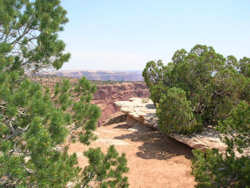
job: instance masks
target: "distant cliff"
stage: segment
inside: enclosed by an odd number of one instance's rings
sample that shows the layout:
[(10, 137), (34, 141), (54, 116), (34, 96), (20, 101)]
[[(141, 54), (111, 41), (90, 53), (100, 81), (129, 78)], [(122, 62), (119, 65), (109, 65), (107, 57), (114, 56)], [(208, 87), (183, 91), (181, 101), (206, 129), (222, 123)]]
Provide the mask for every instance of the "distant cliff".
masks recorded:
[(101, 109), (102, 111), (102, 115), (100, 119), (99, 120), (100, 124), (101, 124), (106, 120), (113, 114), (119, 111), (119, 109), (114, 103), (114, 102), (119, 101), (124, 101), (128, 100), (132, 97), (137, 97), (144, 98), (149, 97), (149, 91), (144, 82), (131, 82), (130, 83), (110, 84), (101, 85), (97, 85), (97, 90), (95, 94), (94, 93), (94, 98), (93, 103), (97, 104)]
[(88, 80), (92, 80), (111, 81), (143, 81), (142, 72), (140, 71), (89, 71), (85, 70), (87, 71), (61, 71), (53, 73), (54, 74), (58, 76), (61, 76), (75, 78), (79, 78), (83, 76), (85, 76)]
[[(96, 82), (97, 90), (93, 98), (92, 103), (96, 104), (101, 108), (102, 112), (102, 114), (99, 120), (99, 125), (100, 125), (104, 122), (113, 114), (119, 111), (119, 109), (114, 103), (114, 102), (119, 101), (124, 101), (128, 100), (133, 97), (136, 97), (145, 98), (149, 97), (149, 91), (145, 83), (143, 82), (132, 82), (114, 83)], [(59, 77), (36, 77), (31, 79), (38, 82), (45, 86), (50, 88), (53, 90), (54, 87), (56, 83), (60, 81), (62, 79)], [(76, 83), (79, 80), (75, 78), (76, 79), (69, 79), (72, 84)]]

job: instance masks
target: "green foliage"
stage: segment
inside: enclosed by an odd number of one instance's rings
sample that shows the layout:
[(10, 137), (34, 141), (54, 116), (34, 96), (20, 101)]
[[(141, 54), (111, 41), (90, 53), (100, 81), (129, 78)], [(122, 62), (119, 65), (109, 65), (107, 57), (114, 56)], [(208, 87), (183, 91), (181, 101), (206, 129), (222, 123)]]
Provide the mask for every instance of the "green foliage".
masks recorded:
[(234, 188), (247, 188), (250, 184), (250, 161), (249, 157), (245, 157), (237, 158), (230, 156), (225, 157), (216, 150), (209, 150), (205, 152), (197, 150), (194, 150), (193, 155), (194, 153), (193, 167), (192, 165), (193, 170), (192, 173), (193, 173), (198, 184), (197, 183), (196, 187), (201, 188), (222, 188), (220, 187), (227, 188), (231, 187)]
[(122, 176), (123, 173), (128, 172), (128, 168), (126, 166), (127, 162), (124, 153), (120, 156), (113, 146), (111, 146), (108, 151), (106, 155), (105, 155), (101, 152), (100, 148), (94, 149), (90, 149), (89, 151), (85, 152), (85, 154), (89, 159), (89, 166), (86, 167), (83, 172), (84, 176), (83, 181), (82, 180), (83, 185), (87, 185), (92, 181), (96, 182), (95, 183), (95, 187), (97, 186), (102, 188), (113, 187), (111, 188), (119, 187), (124, 188), (128, 187), (127, 178)]
[[(224, 155), (218, 152), (218, 150), (209, 150), (205, 152), (200, 151), (196, 150), (194, 152), (193, 169), (193, 173), (195, 176), (198, 183), (197, 187), (240, 187), (248, 187), (250, 184), (250, 160), (249, 156), (236, 156), (243, 153), (243, 148), (249, 147), (250, 141), (250, 105), (245, 102), (241, 102), (234, 108), (230, 114), (230, 116), (223, 121), (219, 123), (218, 130), (225, 134), (223, 138), (224, 142), (228, 145), (227, 150)], [(235, 153), (237, 149), (238, 153)]]
[(223, 154), (216, 150), (209, 150), (205, 151), (194, 150), (193, 173), (198, 183), (196, 187), (204, 188), (225, 187), (249, 187), (250, 183), (250, 158), (244, 154), (243, 149), (250, 146), (250, 81), (249, 77), (250, 63), (250, 59), (245, 57), (239, 60), (232, 56), (224, 57), (220, 54), (216, 53), (213, 48), (202, 45), (196, 45), (188, 52), (183, 49), (176, 51), (171, 62), (164, 66), (160, 60), (156, 64), (153, 60), (147, 64), (143, 72), (144, 79), (150, 91), (150, 97), (155, 104), (157, 111), (159, 129), (166, 133), (179, 133), (190, 134), (200, 130), (204, 127), (211, 125), (223, 134), (222, 140), (227, 144), (227, 151)]
[(66, 17), (66, 12), (60, 4), (60, 0), (37, 0), (33, 1), (29, 0), (0, 0), (0, 21), (1, 26), (0, 35), (0, 50), (7, 52), (17, 59), (15, 61), (19, 61), (21, 66), (24, 66), (29, 69), (36, 70), (41, 67), (52, 66), (57, 69), (61, 68), (64, 62), (69, 60), (70, 55), (63, 52), (65, 48), (65, 45), (63, 41), (58, 39), (58, 32), (63, 30), (63, 26), (68, 20)]
[[(220, 124), (218, 125), (217, 129), (226, 136), (223, 137), (224, 142), (227, 144), (228, 148), (228, 152), (232, 152), (236, 148), (239, 153), (243, 153), (242, 149), (248, 147), (249, 147), (250, 141), (250, 105), (244, 101), (242, 101), (235, 107), (234, 108), (230, 114), (230, 116), (223, 121), (218, 123)], [(235, 153), (231, 153), (232, 156)]]
[[(191, 118), (194, 124), (206, 126), (210, 125), (215, 126), (221, 121), (226, 119), (235, 105), (239, 104), (242, 99), (250, 103), (249, 82), (249, 58), (244, 58), (238, 61), (234, 56), (223, 57), (221, 54), (216, 53), (213, 48), (202, 45), (196, 45), (188, 52), (183, 49), (176, 51), (171, 62), (164, 66), (161, 61), (156, 62), (152, 61), (147, 64), (143, 72), (144, 79), (150, 91), (150, 97), (158, 110), (159, 124), (166, 126), (165, 130), (167, 129), (173, 132), (182, 132), (184, 126), (187, 125), (186, 118), (180, 119), (178, 123), (181, 128), (176, 127), (176, 131), (172, 129), (171, 118), (163, 115), (163, 111), (173, 111), (168, 108), (174, 109), (173, 105), (168, 107), (163, 103), (171, 100), (168, 91), (172, 88), (179, 88), (186, 92), (186, 100), (191, 102), (188, 105), (187, 111), (177, 110), (176, 114), (181, 117), (187, 117)], [(200, 126), (196, 126), (196, 128), (192, 129), (187, 128), (186, 134), (195, 131), (200, 130)], [(188, 115), (185, 113), (192, 114), (192, 118)]]
[(164, 88), (162, 84), (160, 84), (163, 80), (163, 64), (161, 61), (157, 61), (156, 63), (153, 61), (151, 61), (147, 63), (146, 67), (143, 72), (144, 81), (145, 81), (147, 85), (150, 90), (150, 97), (155, 104), (156, 104), (159, 102), (161, 94), (161, 91), (165, 89)]
[(245, 57), (239, 61), (239, 65), (240, 71), (243, 75), (249, 78), (250, 76), (250, 58)]
[[(70, 183), (78, 187), (85, 187), (89, 185), (85, 182), (86, 175), (78, 165), (76, 154), (68, 155), (68, 146), (64, 146), (65, 139), (71, 136), (85, 144), (89, 144), (91, 140), (96, 138), (92, 131), (96, 129), (96, 124), (100, 114), (99, 108), (95, 105), (91, 103), (92, 96), (96, 89), (89, 81), (84, 78), (80, 79), (78, 83), (73, 85), (67, 80), (63, 80), (59, 83), (51, 90), (29, 80), (24, 73), (27, 71), (36, 71), (45, 67), (51, 66), (58, 69), (69, 59), (69, 54), (63, 53), (65, 45), (57, 36), (59, 31), (63, 30), (63, 25), (67, 22), (66, 11), (60, 6), (60, 0), (0, 0), (0, 120), (0, 187), (66, 187)], [(110, 178), (114, 178), (116, 187), (127, 185), (127, 179), (122, 176), (122, 173), (127, 171), (124, 155), (120, 157), (112, 146), (106, 155), (97, 150), (90, 150), (87, 155), (90, 161), (89, 169), (99, 162), (94, 160), (97, 155), (104, 159), (102, 166), (98, 168), (102, 173), (107, 174), (112, 171), (111, 175), (102, 176), (100, 180), (107, 187), (112, 187), (113, 183), (108, 183)], [(104, 165), (106, 159), (114, 167), (118, 168), (113, 171)], [(98, 175), (98, 171), (93, 171), (94, 176)], [(76, 131), (76, 135), (68, 134)], [(91, 179), (87, 183), (91, 183)]]
[(159, 105), (157, 109), (157, 115), (159, 119), (159, 127), (163, 132), (170, 133), (176, 132), (181, 133), (190, 133), (199, 128), (199, 126), (194, 118), (191, 106), (191, 102), (187, 100), (185, 91), (179, 88), (172, 88), (168, 89), (167, 94), (162, 96), (160, 100)]

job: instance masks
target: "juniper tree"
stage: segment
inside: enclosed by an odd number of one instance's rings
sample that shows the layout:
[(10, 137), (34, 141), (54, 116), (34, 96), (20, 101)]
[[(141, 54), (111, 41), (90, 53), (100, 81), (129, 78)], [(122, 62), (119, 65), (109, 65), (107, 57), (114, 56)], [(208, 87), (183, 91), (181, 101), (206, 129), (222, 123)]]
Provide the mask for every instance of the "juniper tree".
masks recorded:
[(156, 62), (152, 61), (148, 62), (143, 72), (143, 74), (144, 80), (148, 87), (150, 91), (150, 97), (154, 103), (155, 105), (159, 102), (161, 93), (164, 88), (162, 88), (163, 84), (162, 85), (164, 70), (164, 66), (162, 62), (160, 60)]
[[(160, 98), (159, 105), (157, 109), (157, 117), (159, 118), (159, 122), (158, 120), (160, 130), (161, 130), (166, 133), (175, 133), (173, 132), (182, 133), (191, 133), (195, 130), (199, 129), (200, 125), (199, 125), (194, 117), (191, 106), (191, 102), (187, 100), (185, 91), (179, 88), (174, 87), (167, 90), (167, 93)], [(165, 124), (167, 121), (167, 127)]]
[(146, 83), (150, 90), (151, 98), (156, 104), (159, 127), (164, 133), (181, 133), (190, 134), (203, 128), (209, 125), (223, 133), (222, 139), (228, 147), (224, 155), (217, 150), (208, 150), (205, 152), (194, 149), (193, 169), (192, 171), (197, 182), (196, 187), (204, 188), (225, 187), (249, 187), (250, 183), (250, 158), (242, 151), (246, 148), (250, 146), (250, 81), (249, 77), (250, 63), (249, 58), (244, 57), (238, 61), (234, 56), (225, 57), (220, 54), (215, 52), (214, 48), (201, 45), (197, 45), (188, 52), (183, 49), (176, 52), (173, 57), (171, 62), (166, 65), (149, 62), (144, 70), (143, 75)]
[[(0, 186), (9, 187), (66, 187), (70, 182), (77, 187), (90, 187), (92, 181), (98, 180), (97, 184), (101, 187), (128, 187), (127, 178), (123, 177), (123, 173), (127, 171), (125, 156), (117, 153), (112, 146), (106, 155), (101, 152), (100, 149), (92, 149), (85, 153), (89, 160), (90, 164), (84, 170), (77, 166), (77, 158), (76, 154), (68, 155), (68, 146), (63, 143), (69, 135), (74, 136), (74, 140), (78, 140), (85, 144), (89, 144), (95, 137), (93, 133), (95, 129), (100, 112), (99, 108), (91, 103), (92, 96), (95, 91), (95, 87), (84, 78), (80, 79), (78, 83), (73, 86), (68, 80), (64, 80), (56, 85), (53, 90), (44, 87), (37, 83), (30, 80), (24, 73), (28, 71), (37, 71), (45, 67), (53, 67), (58, 70), (69, 59), (70, 55), (64, 52), (65, 45), (62, 41), (58, 39), (58, 32), (63, 30), (63, 25), (68, 21), (66, 17), (66, 12), (60, 4), (60, 0), (0, 0)], [(73, 131), (78, 134), (70, 135)], [(93, 168), (95, 166), (95, 170), (89, 170)]]
[[(249, 69), (249, 58), (243, 58), (238, 61), (235, 57), (231, 56), (225, 57), (215, 51), (212, 47), (208, 47), (204, 45), (196, 45), (188, 52), (183, 49), (176, 51), (171, 62), (164, 66), (161, 61), (157, 62), (152, 61), (147, 64), (143, 72), (144, 79), (150, 91), (150, 96), (158, 109), (159, 122), (167, 131), (168, 125), (172, 121), (170, 116), (167, 120), (166, 108), (175, 108), (177, 114), (185, 116), (187, 108), (185, 108), (176, 109), (173, 101), (166, 107), (165, 103), (169, 101), (168, 91), (172, 88), (178, 88), (184, 91), (187, 103), (190, 103), (191, 113), (194, 117), (190, 119), (189, 123), (183, 121), (183, 125), (180, 125), (181, 122), (175, 122), (183, 128), (178, 129), (184, 131), (186, 125), (190, 125), (190, 123), (196, 121), (198, 125), (202, 125), (205, 127), (209, 125), (216, 126), (218, 122), (226, 119), (235, 105), (239, 104), (243, 99), (249, 103)], [(200, 130), (200, 126), (198, 126), (192, 131)]]

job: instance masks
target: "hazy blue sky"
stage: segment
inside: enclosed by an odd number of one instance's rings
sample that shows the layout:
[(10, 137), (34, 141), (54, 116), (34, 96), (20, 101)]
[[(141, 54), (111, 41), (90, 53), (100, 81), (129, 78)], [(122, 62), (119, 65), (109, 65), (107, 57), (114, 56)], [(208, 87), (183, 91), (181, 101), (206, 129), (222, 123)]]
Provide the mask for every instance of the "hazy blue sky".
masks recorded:
[(234, 55), (238, 58), (245, 56), (250, 57), (250, 0), (146, 0), (62, 0), (63, 5), (68, 12), (68, 17), (70, 21), (66, 26), (64, 32), (60, 35), (67, 45), (67, 51), (71, 52), (72, 56), (70, 62), (64, 65), (63, 69), (116, 70), (142, 70), (147, 61), (161, 59), (166, 62), (170, 61), (175, 50), (182, 48), (189, 50), (196, 44), (204, 44), (213, 46), (215, 50), (225, 55)]

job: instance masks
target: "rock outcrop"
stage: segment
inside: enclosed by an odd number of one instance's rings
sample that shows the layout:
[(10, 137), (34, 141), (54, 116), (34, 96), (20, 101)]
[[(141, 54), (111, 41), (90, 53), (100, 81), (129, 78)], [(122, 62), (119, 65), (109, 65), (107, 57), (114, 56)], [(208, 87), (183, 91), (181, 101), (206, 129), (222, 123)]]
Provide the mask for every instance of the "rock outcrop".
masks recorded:
[(153, 103), (150, 99), (146, 98), (138, 98), (134, 97), (136, 98), (130, 98), (130, 100), (128, 101), (121, 101), (115, 102), (115, 105), (120, 108), (121, 111), (127, 115), (127, 118), (128, 124), (132, 124), (136, 122), (153, 128), (157, 128), (157, 123), (156, 110)]
[[(156, 109), (155, 109), (152, 101), (148, 99), (136, 98), (132, 98), (128, 101), (119, 101), (114, 103), (120, 108), (120, 109), (123, 113), (127, 114), (127, 123), (130, 124), (141, 124), (145, 126), (149, 126), (155, 129), (157, 129), (157, 124)], [(204, 150), (209, 149), (215, 148), (222, 152), (226, 151), (226, 145), (222, 142), (220, 138), (220, 134), (218, 132), (211, 128), (206, 128), (205, 130), (198, 134), (186, 135), (178, 134), (174, 134), (168, 135), (178, 141), (187, 145), (191, 147), (191, 148)], [(246, 149), (243, 154), (246, 155), (250, 156), (250, 150)]]
[(99, 119), (99, 123), (100, 125), (104, 123), (111, 115), (115, 113), (120, 110), (119, 109), (115, 104), (114, 102), (119, 101), (125, 101), (132, 97), (142, 97), (144, 98), (149, 96), (149, 92), (144, 82), (126, 82), (126, 83), (108, 84), (103, 85), (99, 85), (98, 84), (96, 94), (95, 92), (93, 103), (98, 105), (101, 108), (102, 112), (101, 118)]

